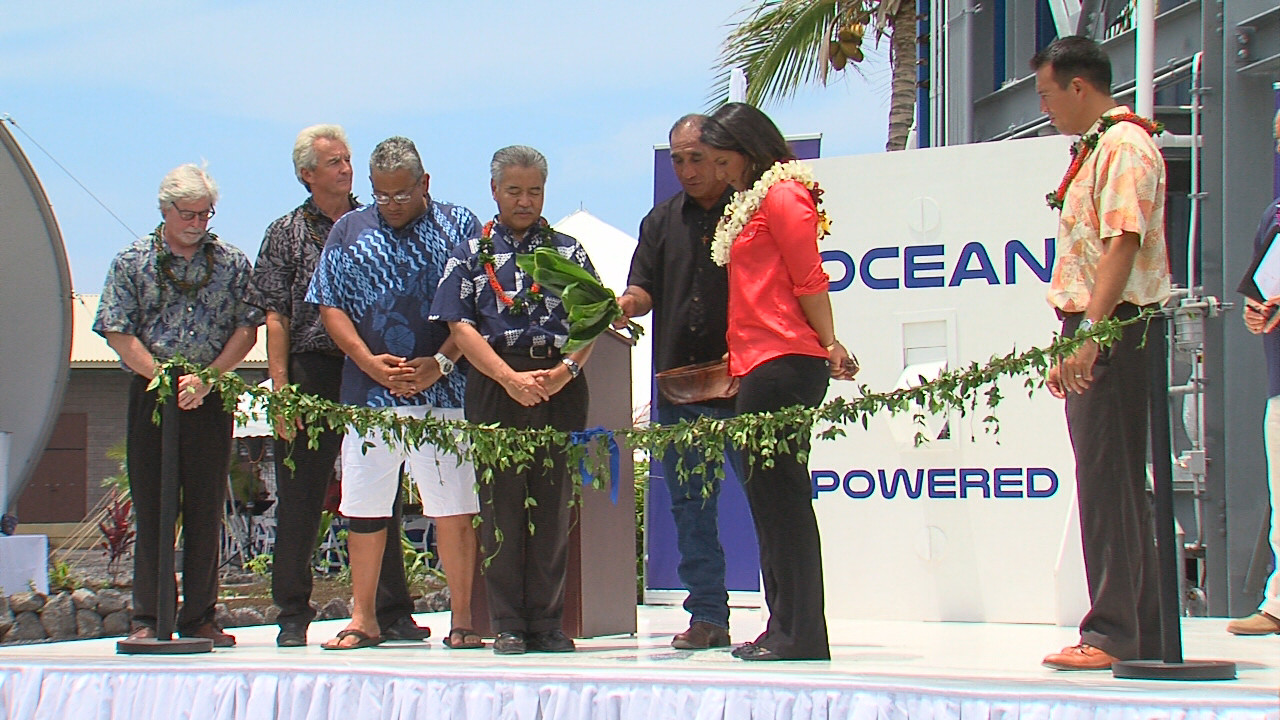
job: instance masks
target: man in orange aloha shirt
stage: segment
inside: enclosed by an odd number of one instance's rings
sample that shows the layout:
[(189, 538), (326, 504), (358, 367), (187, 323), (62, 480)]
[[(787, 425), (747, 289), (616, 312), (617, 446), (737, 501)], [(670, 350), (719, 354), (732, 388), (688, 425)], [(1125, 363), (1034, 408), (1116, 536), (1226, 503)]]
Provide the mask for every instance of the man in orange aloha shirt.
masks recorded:
[[(1074, 35), (1055, 40), (1032, 59), (1042, 109), (1059, 132), (1081, 136), (1073, 162), (1059, 189), (1048, 197), (1051, 206), (1061, 208), (1055, 267), (1047, 298), (1063, 319), (1063, 336), (1083, 331), (1105, 318), (1134, 318), (1145, 307), (1159, 306), (1170, 297), (1170, 280), (1164, 233), (1166, 170), (1160, 151), (1151, 138), (1154, 125), (1117, 104), (1110, 94), (1111, 70), (1109, 59), (1095, 42)], [(1103, 350), (1091, 339), (1052, 368), (1046, 382), (1053, 395), (1066, 400), (1067, 422), (1075, 456), (1080, 519), (1091, 608), (1080, 623), (1081, 642), (1045, 657), (1044, 665), (1061, 670), (1106, 670), (1115, 661), (1161, 657), (1156, 560), (1151, 512), (1146, 493), (1147, 361), (1141, 342), (1145, 327), (1139, 323), (1124, 327), (1122, 337)]]

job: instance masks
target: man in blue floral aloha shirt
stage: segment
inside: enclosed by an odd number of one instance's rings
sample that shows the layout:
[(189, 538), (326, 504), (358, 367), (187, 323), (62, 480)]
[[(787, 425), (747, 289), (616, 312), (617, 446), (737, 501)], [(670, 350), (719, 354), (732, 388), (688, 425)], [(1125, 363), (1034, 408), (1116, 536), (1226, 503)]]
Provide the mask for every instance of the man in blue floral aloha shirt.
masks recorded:
[[(453, 336), (471, 364), (466, 397), (466, 419), (473, 423), (532, 429), (583, 430), (588, 408), (587, 379), (580, 374), (590, 353), (591, 345), (571, 353), (561, 352), (570, 334), (567, 311), (557, 296), (544, 292), (515, 261), (516, 255), (547, 246), (596, 275), (584, 248), (573, 238), (553, 230), (541, 216), (548, 162), (540, 152), (528, 146), (510, 146), (497, 151), (491, 162), (491, 189), (499, 215), (454, 250), (432, 306), (432, 318), (448, 322)], [(573, 484), (564, 451), (539, 447), (527, 466), (477, 468), (491, 479), (480, 484), (483, 548), (491, 555), (485, 576), (496, 654), (575, 651), (574, 643), (562, 630)]]
[[(375, 204), (349, 212), (335, 223), (315, 271), (306, 300), (321, 305), (321, 317), (330, 336), (346, 354), (340, 394), (344, 404), (391, 409), (398, 417), (461, 419), (465, 377), (452, 371), (461, 354), (443, 324), (428, 320), (428, 312), (452, 246), (479, 232), (477, 217), (464, 207), (433, 200), (428, 193), (429, 179), (416, 148), (406, 137), (391, 137), (376, 146), (370, 158), (370, 176)], [(388, 523), (400, 483), (400, 465), (406, 462), (421, 496), (424, 515), (434, 518), (439, 556), (450, 587), (452, 626), (444, 645), (454, 648), (482, 647), (481, 639), (472, 628), (470, 603), (477, 544), (473, 519), (478, 510), (474, 470), (447, 449), (427, 444), (408, 448), (389, 445), (376, 430), (367, 435), (350, 428), (343, 441), (341, 513), (349, 520), (348, 544), (353, 586), (353, 610), (350, 624), (322, 647), (335, 651), (377, 645), (386, 638), (376, 616), (375, 595), (385, 543), (399, 543), (399, 537), (388, 537)]]

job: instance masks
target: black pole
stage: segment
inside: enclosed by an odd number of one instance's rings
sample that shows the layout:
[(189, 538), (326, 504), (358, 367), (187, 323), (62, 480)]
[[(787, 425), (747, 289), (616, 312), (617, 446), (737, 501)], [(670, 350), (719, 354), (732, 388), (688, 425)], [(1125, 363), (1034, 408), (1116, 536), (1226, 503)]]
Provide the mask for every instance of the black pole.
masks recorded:
[(1154, 518), (1159, 576), (1159, 607), (1161, 626), (1162, 659), (1166, 663), (1183, 663), (1180, 629), (1179, 576), (1174, 518), (1172, 479), (1172, 453), (1170, 437), (1170, 419), (1168, 395), (1168, 367), (1167, 318), (1162, 314), (1152, 319), (1148, 327), (1146, 340), (1149, 360), (1149, 416), (1154, 498)]
[(1184, 661), (1180, 630), (1179, 575), (1183, 570), (1179, 567), (1174, 526), (1170, 420), (1168, 390), (1169, 384), (1167, 331), (1168, 321), (1163, 312), (1153, 316), (1147, 326), (1145, 340), (1148, 360), (1150, 445), (1151, 449), (1154, 499), (1153, 506), (1159, 582), (1159, 610), (1161, 626), (1162, 660), (1130, 660), (1115, 662), (1111, 668), (1116, 678), (1187, 680), (1228, 680), (1236, 678), (1236, 664), (1228, 661)]
[(174, 550), (178, 503), (180, 443), (179, 418), (182, 411), (178, 404), (178, 384), (181, 373), (176, 367), (169, 371), (171, 391), (161, 410), (161, 484), (159, 530), (156, 635), (155, 639), (128, 639), (117, 642), (117, 652), (124, 654), (180, 654), (210, 652), (213, 646), (212, 640), (204, 638), (174, 638), (177, 594), (175, 576)]
[(157, 640), (170, 640), (175, 632), (176, 595), (174, 551), (178, 501), (179, 459), (179, 407), (177, 399), (179, 373), (176, 368), (170, 370), (169, 375), (172, 391), (162, 409), (161, 433), (162, 437), (160, 515), (157, 596)]

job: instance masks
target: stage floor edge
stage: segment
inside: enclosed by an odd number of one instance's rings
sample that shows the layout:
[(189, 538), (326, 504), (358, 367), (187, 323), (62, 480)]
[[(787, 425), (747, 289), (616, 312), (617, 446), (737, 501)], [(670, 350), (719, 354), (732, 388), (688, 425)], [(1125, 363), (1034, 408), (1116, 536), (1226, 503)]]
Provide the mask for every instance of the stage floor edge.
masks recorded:
[[(238, 647), (195, 656), (126, 656), (115, 653), (116, 638), (0, 647), (0, 702), (6, 718), (246, 718), (251, 719), (474, 718), (656, 720), (672, 718), (916, 718), (970, 720), (986, 718), (1175, 718), (1181, 720), (1280, 720), (1280, 635), (1235, 638), (1224, 631), (1226, 619), (1192, 618), (1182, 621), (1186, 658), (1236, 661), (1240, 673), (1235, 681), (1203, 682), (1120, 680), (1105, 672), (1058, 672), (1039, 666), (1041, 656), (1077, 641), (1074, 629), (1042, 625), (834, 620), (830, 627), (833, 660), (826, 662), (749, 663), (733, 659), (726, 648), (697, 652), (671, 649), (670, 636), (686, 627), (687, 616), (680, 608), (640, 606), (638, 634), (579, 640), (576, 654), (496, 656), (489, 650), (449, 650), (440, 642), (450, 623), (445, 613), (416, 615), (434, 634), (426, 643), (392, 643), (355, 651), (324, 651), (318, 644), (345, 626), (345, 620), (312, 623), (306, 648), (279, 649), (274, 645), (276, 626), (234, 629)], [(750, 640), (762, 629), (764, 617), (757, 609), (735, 609), (731, 623), (735, 642)]]

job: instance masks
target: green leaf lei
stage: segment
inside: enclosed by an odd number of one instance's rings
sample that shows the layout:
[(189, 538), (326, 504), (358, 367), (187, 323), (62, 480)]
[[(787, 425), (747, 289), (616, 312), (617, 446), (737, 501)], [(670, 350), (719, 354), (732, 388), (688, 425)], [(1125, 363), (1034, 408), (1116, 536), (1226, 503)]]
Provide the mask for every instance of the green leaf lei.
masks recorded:
[[(917, 386), (874, 394), (864, 383), (857, 398), (836, 398), (815, 409), (797, 406), (772, 412), (743, 414), (726, 420), (703, 417), (671, 424), (654, 424), (613, 430), (617, 440), (635, 450), (644, 450), (655, 456), (669, 448), (702, 452), (701, 467), (679, 467), (681, 477), (706, 469), (723, 478), (720, 455), (727, 442), (745, 450), (767, 468), (778, 454), (790, 452), (819, 425), (818, 439), (829, 440), (846, 435), (845, 426), (855, 422), (867, 427), (871, 415), (910, 413), (922, 424), (924, 415), (957, 410), (963, 416), (983, 410), (981, 421), (989, 434), (998, 434), (999, 422), (993, 411), (1003, 398), (997, 383), (1000, 379), (1023, 376), (1028, 395), (1044, 384), (1045, 375), (1056, 359), (1070, 355), (1087, 339), (1105, 347), (1118, 339), (1124, 326), (1149, 320), (1153, 312), (1147, 310), (1132, 319), (1105, 319), (1077, 336), (1066, 337), (1056, 334), (1050, 346), (992, 357), (984, 366), (975, 362)], [(603, 488), (609, 478), (607, 454), (598, 442), (588, 446), (572, 444), (568, 433), (549, 429), (521, 429), (429, 417), (421, 419), (399, 417), (385, 409), (345, 405), (300, 392), (292, 383), (274, 392), (245, 382), (235, 373), (195, 367), (179, 357), (162, 364), (148, 389), (156, 389), (161, 404), (174, 391), (167, 372), (174, 367), (193, 373), (220, 392), (225, 407), (243, 425), (249, 417), (237, 411), (237, 399), (250, 394), (256, 407), (290, 424), (302, 419), (309, 447), (317, 447), (319, 434), (326, 428), (342, 432), (351, 427), (362, 433), (378, 431), (386, 442), (408, 448), (431, 444), (479, 467), (478, 482), (492, 482), (492, 468), (524, 468), (534, 463), (534, 448), (559, 447), (568, 455), (570, 468), (585, 457), (596, 479), (594, 487)], [(916, 434), (917, 445), (927, 440), (922, 434)], [(159, 405), (153, 418), (159, 423)]]

